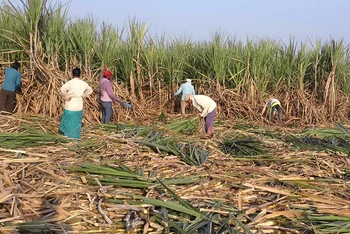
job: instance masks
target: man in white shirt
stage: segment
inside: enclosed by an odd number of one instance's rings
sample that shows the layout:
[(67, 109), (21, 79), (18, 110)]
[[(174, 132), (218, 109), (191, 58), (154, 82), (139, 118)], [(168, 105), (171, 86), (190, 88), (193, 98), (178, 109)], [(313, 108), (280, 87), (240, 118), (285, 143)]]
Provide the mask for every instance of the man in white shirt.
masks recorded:
[(216, 106), (217, 106), (214, 100), (213, 101), (210, 97), (203, 95), (193, 95), (189, 94), (185, 96), (185, 101), (189, 103), (187, 104), (192, 104), (195, 108), (201, 112), (199, 115), (202, 119), (203, 117), (205, 121), (205, 132), (210, 135), (212, 134), (214, 120), (216, 112)]
[(92, 88), (85, 82), (79, 78), (81, 73), (81, 69), (77, 68), (72, 69), (73, 79), (70, 80), (63, 85), (60, 90), (60, 94), (63, 98), (65, 102), (64, 105), (64, 112), (61, 119), (60, 126), (60, 130), (62, 134), (70, 138), (80, 139), (82, 122), (83, 114), (83, 98), (88, 96), (93, 92)]

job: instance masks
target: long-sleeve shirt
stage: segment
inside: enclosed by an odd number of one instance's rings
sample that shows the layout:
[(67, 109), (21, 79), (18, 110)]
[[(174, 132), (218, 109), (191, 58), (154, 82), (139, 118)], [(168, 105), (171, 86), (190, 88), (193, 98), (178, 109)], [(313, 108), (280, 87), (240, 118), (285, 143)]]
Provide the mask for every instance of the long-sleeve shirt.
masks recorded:
[(70, 97), (72, 99), (69, 101), (65, 101), (64, 108), (64, 109), (72, 111), (79, 111), (83, 110), (83, 97), (85, 97), (89, 95), (93, 92), (92, 88), (85, 82), (79, 78), (73, 78), (67, 82), (61, 87), (60, 92), (60, 93), (65, 99)]
[(21, 87), (21, 74), (16, 69), (12, 68), (6, 68), (5, 71), (5, 76), (4, 81), (2, 85), (2, 89), (5, 90), (13, 92), (20, 89)]
[(115, 101), (120, 102), (120, 99), (113, 93), (113, 89), (112, 84), (107, 78), (102, 77), (99, 82), (100, 92), (100, 100), (104, 102), (110, 102)]
[(180, 87), (174, 95), (175, 96), (179, 95), (182, 91), (182, 95), (181, 100), (185, 100), (185, 96), (188, 94), (195, 95), (194, 86), (189, 82), (185, 82), (187, 83), (182, 84)]
[(203, 95), (194, 95), (190, 96), (190, 98), (192, 101), (193, 106), (201, 112), (201, 117), (206, 117), (208, 113), (212, 112), (216, 107), (217, 106), (214, 100), (213, 101), (210, 97)]

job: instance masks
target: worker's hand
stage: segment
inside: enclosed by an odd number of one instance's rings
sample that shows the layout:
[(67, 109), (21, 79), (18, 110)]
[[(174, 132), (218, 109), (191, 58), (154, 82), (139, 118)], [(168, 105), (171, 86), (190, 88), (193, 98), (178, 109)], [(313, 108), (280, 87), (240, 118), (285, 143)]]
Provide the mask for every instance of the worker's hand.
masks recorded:
[(68, 97), (64, 99), (66, 100), (64, 101), (71, 101), (72, 97)]
[(200, 113), (197, 113), (197, 117), (201, 119), (202, 117)]
[(16, 91), (16, 94), (22, 95), (23, 94), (21, 89), (16, 89), (15, 93)]

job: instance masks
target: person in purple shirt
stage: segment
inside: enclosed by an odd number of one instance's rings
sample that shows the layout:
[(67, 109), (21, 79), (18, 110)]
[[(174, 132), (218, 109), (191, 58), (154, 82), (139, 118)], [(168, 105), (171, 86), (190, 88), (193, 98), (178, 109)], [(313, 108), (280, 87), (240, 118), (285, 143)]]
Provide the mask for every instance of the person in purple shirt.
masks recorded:
[(102, 74), (99, 81), (100, 97), (100, 101), (102, 108), (102, 118), (101, 120), (102, 124), (109, 124), (109, 122), (112, 116), (112, 106), (113, 102), (116, 102), (121, 103), (121, 100), (114, 94), (112, 85), (111, 80), (113, 76), (112, 72), (108, 71), (110, 70), (105, 70)]
[(5, 111), (11, 113), (13, 112), (15, 101), (16, 96), (16, 92), (20, 93), (21, 91), (21, 74), (18, 70), (20, 66), (19, 62), (15, 61), (12, 65), (11, 69), (10, 67), (5, 69), (5, 74), (4, 81), (1, 87), (0, 94), (0, 111)]

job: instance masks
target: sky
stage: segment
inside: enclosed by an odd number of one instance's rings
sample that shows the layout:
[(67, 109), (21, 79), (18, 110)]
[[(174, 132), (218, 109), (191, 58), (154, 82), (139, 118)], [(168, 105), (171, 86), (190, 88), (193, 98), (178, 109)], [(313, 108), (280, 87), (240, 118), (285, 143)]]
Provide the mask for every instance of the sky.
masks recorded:
[(243, 42), (248, 38), (253, 40), (269, 38), (287, 43), (292, 37), (299, 41), (315, 41), (319, 39), (326, 41), (333, 39), (344, 39), (346, 44), (350, 43), (350, 18), (349, 14), (350, 6), (350, 0), (69, 0), (51, 0), (52, 3), (59, 2), (63, 3), (70, 2), (69, 17), (84, 17), (91, 14), (100, 22), (104, 21), (120, 28), (131, 19), (147, 24), (150, 36), (164, 34), (172, 38), (189, 37), (194, 41), (210, 40), (214, 32), (224, 32), (226, 36), (231, 36)]

